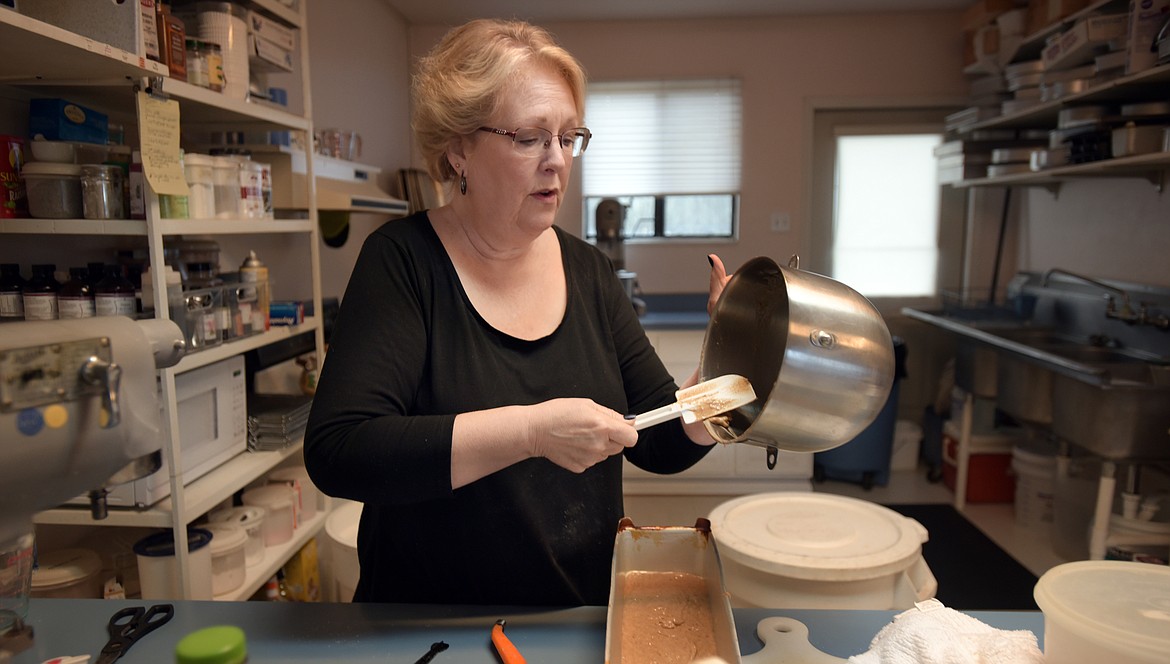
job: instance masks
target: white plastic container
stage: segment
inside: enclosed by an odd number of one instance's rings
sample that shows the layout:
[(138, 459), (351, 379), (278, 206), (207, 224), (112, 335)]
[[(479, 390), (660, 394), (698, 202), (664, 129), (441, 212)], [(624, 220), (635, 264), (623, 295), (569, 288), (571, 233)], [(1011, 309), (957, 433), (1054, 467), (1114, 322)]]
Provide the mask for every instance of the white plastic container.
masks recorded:
[(213, 181), (215, 205), (215, 217), (222, 219), (234, 219), (239, 217), (239, 210), (241, 198), (239, 183), (239, 162), (228, 156), (213, 156)]
[(334, 581), (336, 602), (350, 602), (354, 595), (360, 574), (360, 569), (357, 548), (357, 537), (363, 504), (355, 502), (345, 502), (332, 510), (326, 519), (325, 530), (331, 544), (330, 548), (331, 574)]
[(212, 535), (210, 546), (212, 583), (212, 595), (222, 595), (235, 590), (243, 585), (246, 577), (246, 556), (245, 549), (248, 538), (242, 527), (226, 522), (208, 523), (205, 527)]
[(246, 505), (262, 507), (266, 512), (262, 530), (266, 547), (278, 546), (292, 539), (296, 523), (293, 492), (286, 484), (272, 484), (244, 490), (241, 501)]
[(75, 548), (41, 552), (37, 554), (36, 566), (32, 572), (30, 596), (37, 598), (65, 598), (102, 599), (103, 580), (100, 573), (102, 568), (101, 558), (94, 552), (87, 549)]
[(1056, 460), (1055, 449), (1043, 449), (1036, 445), (1026, 445), (1018, 444), (1013, 448), (1011, 467), (1016, 479), (1015, 484), (1014, 512), (1016, 524), (1028, 528), (1050, 528), (1053, 520), (1053, 509), (1055, 486)]
[(727, 588), (733, 607), (832, 609), (905, 609), (934, 596), (938, 584), (923, 558), (921, 546), (928, 538), (928, 532), (916, 521), (874, 503), (842, 496), (801, 492), (778, 492), (744, 496), (721, 504), (710, 515), (713, 534), (718, 544)]
[(189, 217), (193, 219), (210, 219), (216, 216), (216, 210), (214, 167), (214, 158), (208, 155), (192, 153), (186, 153), (183, 162), (185, 178), (190, 190), (188, 201)]
[(1160, 664), (1170, 661), (1170, 567), (1123, 561), (1079, 561), (1056, 566), (1041, 576), (1035, 588), (1034, 597), (1044, 616), (1044, 643), (1045, 661), (1055, 664), (1098, 664), (1106, 662), (1124, 662), (1128, 664)]
[[(175, 544), (172, 530), (153, 534), (137, 542), (133, 548), (137, 557), (142, 599), (176, 599), (182, 597), (175, 553)], [(199, 528), (190, 528), (188, 532), (188, 572), (191, 588), (190, 600), (213, 600), (210, 544), (212, 537), (209, 531)]]
[(250, 567), (259, 564), (264, 560), (265, 552), (265, 543), (263, 527), (266, 510), (258, 506), (240, 506), (218, 511), (209, 515), (209, 521), (213, 523), (231, 523), (241, 528), (246, 536), (246, 542), (244, 547), (246, 567)]
[(296, 512), (297, 524), (299, 526), (315, 518), (317, 514), (318, 491), (311, 481), (307, 471), (304, 466), (291, 466), (275, 469), (269, 473), (267, 477), (269, 482), (288, 485), (297, 499), (294, 508)]
[(81, 167), (74, 164), (43, 162), (28, 162), (22, 167), (20, 175), (25, 183), (28, 206), (30, 216), (36, 218), (71, 219), (83, 218), (83, 204), (81, 182)]

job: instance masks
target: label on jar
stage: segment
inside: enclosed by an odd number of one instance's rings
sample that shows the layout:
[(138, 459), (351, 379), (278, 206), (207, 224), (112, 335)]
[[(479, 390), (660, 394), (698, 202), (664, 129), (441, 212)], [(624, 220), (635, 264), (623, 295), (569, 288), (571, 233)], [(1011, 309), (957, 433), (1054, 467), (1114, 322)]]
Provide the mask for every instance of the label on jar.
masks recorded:
[(58, 297), (56, 293), (25, 293), (23, 297), (24, 314), (25, 320), (54, 320), (58, 318)]
[(0, 294), (0, 318), (24, 318), (23, 299), (22, 294), (18, 292), (6, 292)]
[(114, 293), (107, 294), (99, 293), (95, 295), (95, 310), (97, 316), (112, 316), (117, 315), (126, 316), (132, 318), (136, 317), (136, 299), (132, 294)]
[(74, 298), (65, 298), (59, 298), (59, 319), (70, 319), (94, 317), (96, 313), (96, 309), (94, 301), (90, 297)]

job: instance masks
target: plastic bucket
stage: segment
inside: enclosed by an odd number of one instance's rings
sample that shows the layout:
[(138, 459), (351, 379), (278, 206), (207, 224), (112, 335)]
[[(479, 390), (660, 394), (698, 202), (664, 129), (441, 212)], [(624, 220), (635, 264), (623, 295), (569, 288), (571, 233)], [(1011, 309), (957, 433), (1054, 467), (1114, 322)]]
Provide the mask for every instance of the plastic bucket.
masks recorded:
[(292, 539), (296, 525), (295, 495), (292, 488), (285, 484), (271, 484), (245, 490), (242, 495), (242, 501), (245, 505), (262, 507), (265, 511), (262, 530), (266, 547), (278, 546)]
[(86, 549), (65, 549), (39, 553), (32, 573), (31, 582), (31, 596), (38, 598), (68, 598), (101, 599), (103, 595), (101, 571), (102, 565), (100, 557), (93, 551)]
[[(145, 537), (134, 545), (134, 550), (137, 555), (142, 599), (177, 599), (182, 597), (181, 580), (178, 574), (173, 532), (169, 530)], [(188, 573), (190, 577), (191, 595), (186, 599), (213, 600), (212, 581), (212, 566), (210, 548), (211, 532), (200, 528), (190, 528), (188, 532)]]
[(360, 569), (357, 550), (357, 536), (363, 503), (347, 502), (335, 508), (327, 518), (325, 528), (330, 544), (331, 571), (333, 578), (337, 601), (350, 602), (354, 595), (360, 574)]
[(243, 585), (246, 577), (246, 561), (245, 548), (248, 538), (243, 528), (231, 523), (220, 522), (207, 524), (206, 528), (212, 535), (210, 546), (212, 583), (212, 591), (214, 595), (221, 595), (235, 590)]
[(287, 484), (292, 488), (296, 499), (295, 506), (297, 514), (297, 525), (299, 526), (315, 518), (317, 513), (318, 491), (311, 481), (305, 467), (301, 465), (274, 469), (267, 476), (269, 482)]
[(1014, 504), (1015, 520), (1018, 525), (1029, 528), (1049, 528), (1053, 520), (1053, 511), (1056, 465), (1055, 450), (1049, 453), (1035, 445), (1018, 445), (1013, 448), (1011, 467), (1016, 479)]
[(264, 560), (265, 550), (265, 543), (263, 525), (266, 511), (260, 506), (241, 506), (215, 512), (209, 515), (209, 521), (213, 523), (223, 522), (235, 524), (243, 529), (247, 538), (244, 549), (246, 566), (250, 567), (259, 564)]
[(1055, 566), (1039, 579), (1034, 592), (1036, 602), (1044, 615), (1044, 652), (1046, 661), (1063, 664), (1097, 664), (1105, 662), (1125, 662), (1129, 664), (1159, 664), (1170, 661), (1170, 631), (1167, 627), (1167, 609), (1170, 605), (1170, 567), (1122, 561), (1081, 561)]
[(921, 554), (921, 544), (927, 540), (927, 531), (917, 522), (880, 505), (844, 496), (798, 492), (780, 492), (745, 496), (720, 504), (710, 515), (712, 532), (718, 544), (728, 593), (734, 607), (891, 610), (911, 608), (915, 603), (933, 597), (938, 585)]

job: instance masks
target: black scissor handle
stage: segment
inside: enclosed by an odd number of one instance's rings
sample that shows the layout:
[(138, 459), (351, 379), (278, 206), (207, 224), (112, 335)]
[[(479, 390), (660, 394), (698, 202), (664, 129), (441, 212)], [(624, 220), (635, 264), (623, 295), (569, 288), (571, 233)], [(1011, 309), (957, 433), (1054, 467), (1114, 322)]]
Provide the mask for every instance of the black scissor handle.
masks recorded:
[(116, 612), (111, 618), (108, 625), (108, 629), (111, 639), (126, 640), (123, 650), (127, 648), (139, 639), (169, 621), (174, 616), (174, 606), (170, 604), (151, 605), (147, 610), (142, 607), (127, 607)]

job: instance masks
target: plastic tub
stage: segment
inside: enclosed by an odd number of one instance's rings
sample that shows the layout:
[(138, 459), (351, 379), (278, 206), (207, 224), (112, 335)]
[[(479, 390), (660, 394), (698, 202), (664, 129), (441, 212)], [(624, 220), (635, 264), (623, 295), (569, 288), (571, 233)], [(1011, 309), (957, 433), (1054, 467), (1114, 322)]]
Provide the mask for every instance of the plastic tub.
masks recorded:
[(1063, 664), (1097, 664), (1105, 662), (1125, 662), (1129, 664), (1159, 664), (1170, 661), (1170, 631), (1167, 627), (1167, 609), (1170, 605), (1170, 568), (1142, 563), (1119, 561), (1079, 561), (1053, 567), (1039, 579), (1034, 592), (1036, 602), (1044, 615), (1044, 652), (1046, 661)]
[[(178, 574), (173, 531), (168, 530), (150, 535), (138, 541), (134, 546), (134, 551), (137, 556), (142, 599), (176, 599), (182, 597), (181, 580)], [(188, 530), (188, 574), (190, 578), (191, 594), (188, 599), (201, 600), (213, 600), (210, 544), (212, 536), (208, 529), (192, 528)]]
[(100, 557), (93, 551), (86, 549), (64, 549), (53, 551), (41, 552), (37, 555), (36, 564), (32, 574), (30, 595), (36, 598), (66, 598), (99, 599), (103, 597), (103, 580), (101, 574), (102, 565)]
[(304, 466), (292, 466), (283, 468), (277, 468), (270, 472), (267, 477), (270, 483), (285, 484), (291, 488), (296, 498), (295, 507), (297, 514), (297, 526), (301, 525), (315, 518), (317, 513), (318, 491), (312, 483)]
[(248, 538), (244, 530), (240, 527), (228, 522), (208, 523), (205, 528), (211, 533), (210, 553), (211, 559), (212, 589), (213, 595), (221, 595), (235, 590), (242, 586), (246, 577), (246, 558), (245, 549)]
[(214, 184), (214, 158), (208, 155), (188, 153), (184, 155), (183, 165), (185, 178), (190, 190), (188, 201), (188, 211), (191, 219), (210, 219), (216, 216), (216, 204)]
[(334, 580), (336, 601), (351, 602), (361, 573), (357, 550), (357, 537), (363, 504), (355, 502), (345, 502), (334, 509), (326, 519), (325, 530), (330, 542), (331, 574)]
[(66, 141), (52, 141), (33, 138), (29, 143), (33, 159), (38, 162), (46, 162), (72, 164), (76, 162), (77, 144)]
[(81, 218), (83, 213), (81, 178), (81, 166), (72, 164), (37, 162), (30, 162), (25, 164), (21, 171), (21, 176), (25, 183), (28, 206), (30, 216), (37, 218), (70, 219)]
[(215, 512), (209, 515), (209, 521), (213, 523), (230, 523), (242, 528), (246, 536), (246, 541), (244, 549), (246, 566), (250, 567), (263, 562), (265, 551), (265, 543), (263, 527), (266, 512), (264, 508), (257, 506), (241, 506)]
[(1056, 467), (1055, 446), (1043, 447), (1036, 443), (1025, 444), (1017, 444), (1012, 451), (1011, 469), (1015, 476), (1015, 491), (1014, 506), (1015, 520), (1018, 525), (1029, 528), (1048, 528), (1052, 525)]
[(921, 546), (929, 536), (919, 523), (880, 505), (844, 496), (798, 492), (779, 492), (745, 496), (723, 503), (710, 513), (712, 532), (719, 546), (726, 586), (734, 607), (903, 610), (934, 596), (938, 584), (922, 556)]
[(291, 540), (296, 525), (294, 505), (294, 494), (288, 486), (283, 484), (273, 484), (247, 489), (242, 495), (242, 502), (246, 505), (252, 505), (264, 508), (265, 516), (262, 528), (266, 547), (276, 546)]

